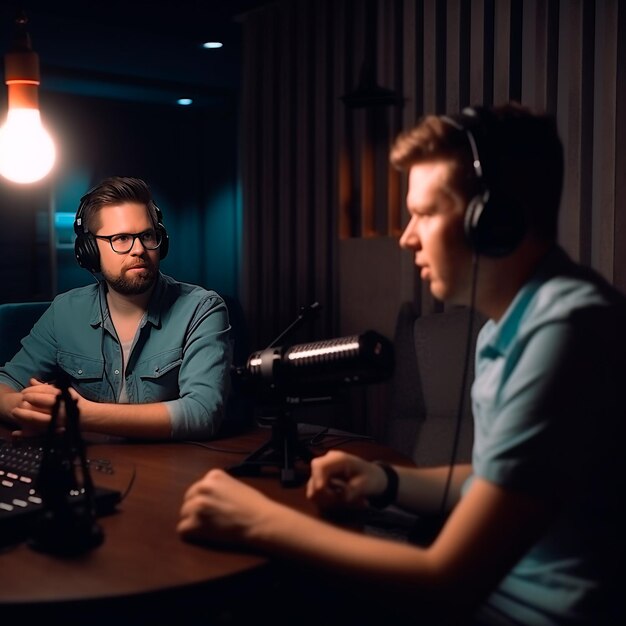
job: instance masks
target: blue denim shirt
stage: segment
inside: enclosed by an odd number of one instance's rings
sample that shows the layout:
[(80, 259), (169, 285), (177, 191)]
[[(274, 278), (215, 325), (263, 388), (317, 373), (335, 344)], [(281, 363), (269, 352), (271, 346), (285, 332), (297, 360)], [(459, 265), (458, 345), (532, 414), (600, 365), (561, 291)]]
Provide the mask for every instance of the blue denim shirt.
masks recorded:
[(53, 380), (60, 366), (69, 376), (73, 387), (84, 397), (92, 401), (114, 403), (119, 398), (124, 376), (129, 403), (147, 403), (166, 402), (170, 414), (173, 439), (208, 438), (216, 435), (224, 414), (225, 401), (229, 391), (231, 356), (229, 316), (225, 303), (218, 294), (195, 285), (178, 282), (167, 276), (160, 274), (131, 349), (125, 373), (123, 367), (122, 350), (110, 317), (106, 299), (106, 286), (105, 282), (71, 290), (58, 296), (22, 342), (22, 349), (0, 371), (0, 382), (18, 390), (25, 388), (31, 376), (46, 381)]

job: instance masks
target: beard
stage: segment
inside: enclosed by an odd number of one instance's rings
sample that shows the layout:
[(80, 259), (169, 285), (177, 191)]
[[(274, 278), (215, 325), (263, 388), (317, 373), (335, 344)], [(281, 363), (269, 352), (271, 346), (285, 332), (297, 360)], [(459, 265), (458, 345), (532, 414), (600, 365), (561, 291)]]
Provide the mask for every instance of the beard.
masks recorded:
[(139, 295), (145, 293), (151, 289), (155, 283), (157, 276), (157, 268), (152, 265), (146, 265), (141, 267), (146, 271), (143, 274), (130, 276), (124, 271), (118, 275), (112, 275), (102, 269), (103, 276), (109, 288), (122, 295)]

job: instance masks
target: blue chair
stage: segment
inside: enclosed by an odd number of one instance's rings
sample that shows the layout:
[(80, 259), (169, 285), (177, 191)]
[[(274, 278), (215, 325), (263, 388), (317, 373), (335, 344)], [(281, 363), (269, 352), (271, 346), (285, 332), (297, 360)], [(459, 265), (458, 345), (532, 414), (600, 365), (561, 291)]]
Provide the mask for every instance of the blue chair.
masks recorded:
[(15, 355), (21, 347), (21, 339), (28, 335), (32, 327), (35, 323), (49, 306), (51, 302), (45, 301), (35, 302), (8, 303), (0, 304), (0, 365), (3, 365)]

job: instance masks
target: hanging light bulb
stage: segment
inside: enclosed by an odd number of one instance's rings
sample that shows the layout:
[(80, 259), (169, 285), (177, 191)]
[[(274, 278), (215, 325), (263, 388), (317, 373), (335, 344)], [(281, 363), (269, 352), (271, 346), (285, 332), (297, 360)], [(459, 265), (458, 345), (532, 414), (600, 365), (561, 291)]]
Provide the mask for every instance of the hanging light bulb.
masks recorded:
[(56, 151), (53, 141), (41, 122), (38, 100), (38, 88), (40, 81), (38, 56), (32, 49), (29, 35), (26, 30), (27, 19), (23, 13), (16, 18), (16, 36), (11, 50), (5, 54), (5, 81), (8, 87), (8, 110), (6, 122), (0, 129), (0, 174), (11, 181), (19, 183), (30, 183), (38, 181), (49, 173), (55, 161)]

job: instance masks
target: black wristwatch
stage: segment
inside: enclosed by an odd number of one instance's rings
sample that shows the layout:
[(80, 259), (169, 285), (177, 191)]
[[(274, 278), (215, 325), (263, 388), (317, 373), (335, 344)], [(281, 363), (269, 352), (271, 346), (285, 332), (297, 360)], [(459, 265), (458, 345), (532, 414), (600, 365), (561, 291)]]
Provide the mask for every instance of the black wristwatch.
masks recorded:
[(387, 479), (387, 484), (385, 489), (380, 495), (368, 497), (369, 504), (375, 508), (382, 509), (396, 502), (398, 493), (399, 481), (399, 477), (395, 469), (388, 464), (380, 461), (374, 461), (385, 472)]

